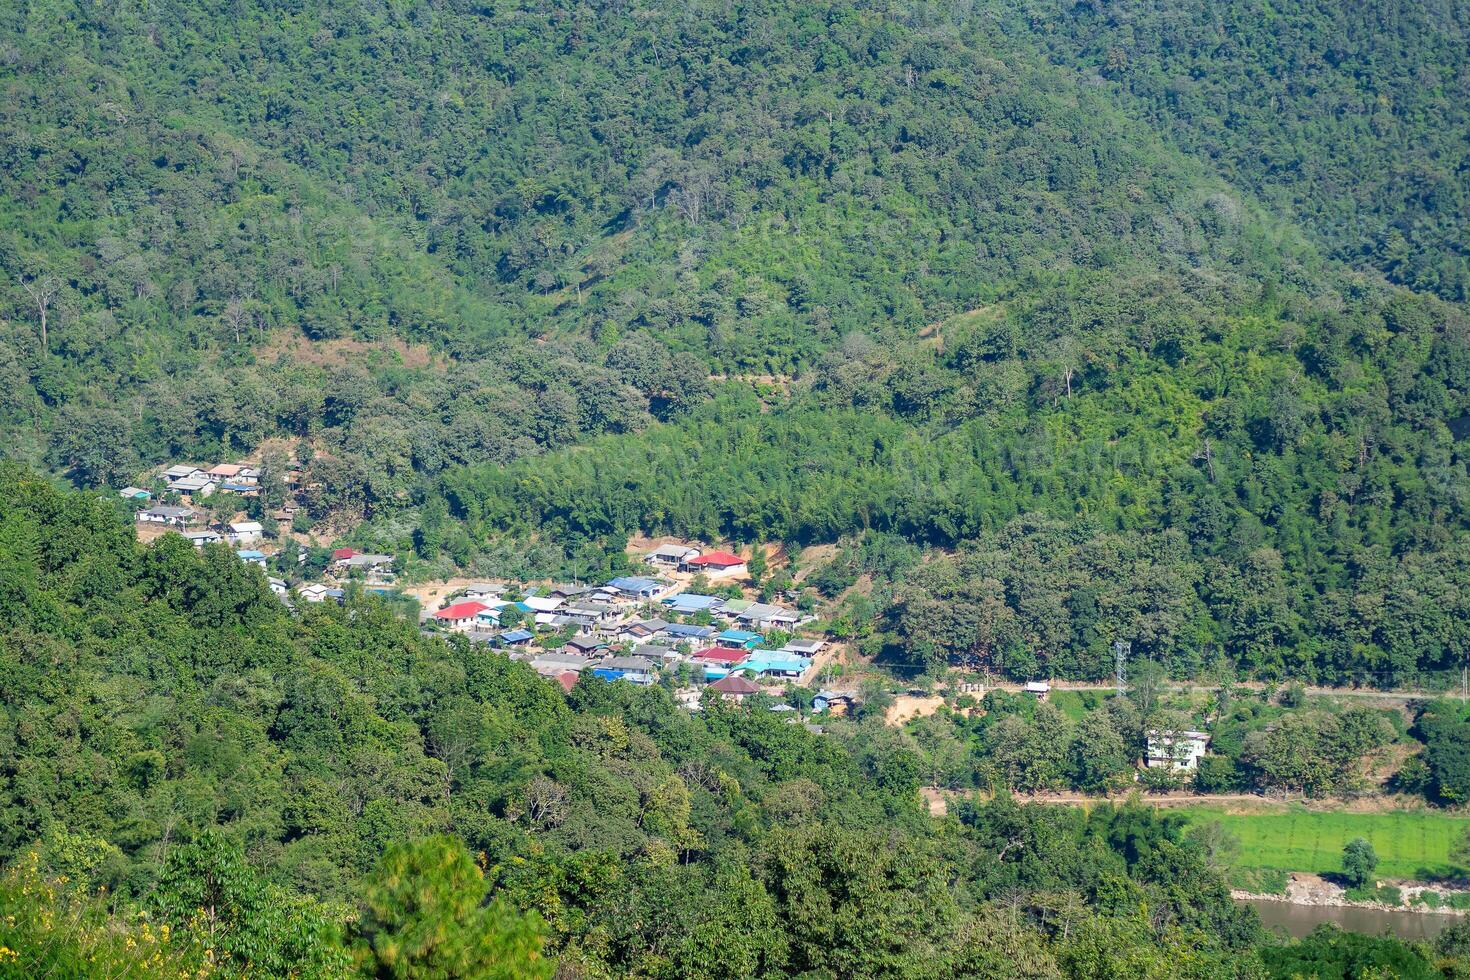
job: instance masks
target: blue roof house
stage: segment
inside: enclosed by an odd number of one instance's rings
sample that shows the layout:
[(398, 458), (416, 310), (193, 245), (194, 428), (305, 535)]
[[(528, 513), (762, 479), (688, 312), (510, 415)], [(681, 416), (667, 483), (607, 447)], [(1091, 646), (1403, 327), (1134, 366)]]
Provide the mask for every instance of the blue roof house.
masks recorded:
[(636, 656), (612, 657), (595, 666), (592, 671), (595, 676), (608, 680), (626, 680), (635, 684), (645, 685), (652, 684), (655, 678), (655, 665), (647, 658)]
[(682, 614), (691, 614), (703, 611), (711, 610), (720, 605), (722, 601), (721, 597), (688, 593), (682, 593), (663, 600), (663, 604), (669, 608), (672, 612)]
[(663, 631), (666, 635), (679, 639), (698, 640), (706, 640), (717, 633), (714, 627), (683, 624), (668, 624)]
[(736, 649), (754, 650), (764, 638), (760, 634), (732, 628), (722, 632), (715, 638), (718, 646)]
[(798, 678), (813, 662), (808, 658), (786, 651), (754, 650), (749, 658), (736, 669), (741, 672), (750, 672), (756, 676), (768, 676), (788, 678)]

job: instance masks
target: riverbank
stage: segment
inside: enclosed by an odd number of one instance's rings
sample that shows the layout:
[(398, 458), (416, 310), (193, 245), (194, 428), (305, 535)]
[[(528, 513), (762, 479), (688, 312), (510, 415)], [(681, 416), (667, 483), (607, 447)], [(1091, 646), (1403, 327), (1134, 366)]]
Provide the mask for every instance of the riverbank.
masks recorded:
[(1238, 889), (1232, 890), (1232, 897), (1238, 901), (1261, 902), (1282, 902), (1299, 906), (1356, 908), (1415, 914), (1465, 916), (1470, 910), (1470, 887), (1390, 879), (1380, 880), (1377, 891), (1382, 894), (1397, 894), (1400, 900), (1396, 903), (1380, 900), (1351, 899), (1344, 887), (1320, 875), (1300, 872), (1287, 874), (1285, 893), (1261, 893)]

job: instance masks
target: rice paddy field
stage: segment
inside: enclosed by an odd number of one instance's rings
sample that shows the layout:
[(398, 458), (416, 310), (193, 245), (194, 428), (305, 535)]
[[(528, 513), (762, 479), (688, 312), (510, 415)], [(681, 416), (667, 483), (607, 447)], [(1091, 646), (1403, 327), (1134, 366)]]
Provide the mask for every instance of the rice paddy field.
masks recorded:
[(1470, 818), (1428, 811), (1401, 811), (1378, 813), (1320, 812), (1300, 808), (1242, 813), (1202, 807), (1185, 810), (1190, 822), (1218, 821), (1241, 842), (1240, 850), (1233, 863), (1243, 868), (1262, 868), (1315, 873), (1340, 872), (1343, 845), (1359, 836), (1370, 841), (1379, 857), (1378, 875), (1382, 877), (1429, 880), (1466, 876), (1470, 870), (1452, 863), (1449, 852), (1470, 827)]

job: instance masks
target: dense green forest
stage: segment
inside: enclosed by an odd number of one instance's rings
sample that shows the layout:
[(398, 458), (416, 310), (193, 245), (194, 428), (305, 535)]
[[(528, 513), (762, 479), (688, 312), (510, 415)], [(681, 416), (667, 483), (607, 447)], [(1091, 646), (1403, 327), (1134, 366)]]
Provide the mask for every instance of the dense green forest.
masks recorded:
[(1466, 179), (1470, 149), (1462, 135), (1470, 124), (1470, 12), (1456, 3), (1341, 4), (1309, 0), (1280, 6), (1263, 2), (1156, 4), (1128, 0), (1106, 3), (1009, 3), (1016, 36), (1030, 39), (1060, 67), (1086, 74), (1128, 97), (1120, 103), (1176, 145), (1211, 162), (1222, 176), (1310, 228), (1337, 257), (1380, 270), (1394, 281), (1462, 302), (1470, 298), (1470, 188)]
[[(1467, 644), (1465, 419), (1470, 411), (1470, 322), (1465, 313), (1465, 21), (1456, 5), (1273, 8), (1241, 0), (1200, 9), (1128, 4), (491, 4), (151, 3), (147, 7), (36, 0), (1, 10), (0, 369), (3, 452), (87, 486), (128, 483), (164, 460), (225, 458), (289, 444), (308, 466), (312, 517), (366, 518), (359, 542), (414, 546), (422, 562), (489, 573), (596, 575), (636, 530), (808, 544), (876, 533), (955, 551), (851, 614), (899, 660), (927, 664), (977, 659), (1014, 671), (1097, 676), (1114, 637), (1185, 671), (1221, 658), (1258, 675), (1405, 683), (1462, 667)], [(1041, 564), (1029, 582), (1008, 568), (1024, 550)]]
[(145, 548), (106, 503), (3, 467), (0, 481), (0, 863), (0, 975), (549, 977), (750, 977), (1266, 977), (1394, 964), (1399, 976), (1463, 976), (1470, 933), (1454, 929), (1434, 948), (1327, 934), (1293, 946), (1266, 940), (1251, 911), (1235, 907), (1203, 841), (1185, 835), (1180, 822), (1135, 805), (1084, 811), (1019, 805), (1004, 795), (934, 821), (918, 795), (923, 754), (879, 719), (836, 722), (817, 735), (756, 703), (681, 713), (665, 690), (585, 679), (569, 693), (500, 654), (421, 635), (369, 596), (291, 613), (267, 591), (262, 574), (218, 546), (197, 551), (173, 535)]
[[(494, 652), (425, 634), (370, 594), (291, 612), (230, 551), (168, 537), (141, 547), (113, 494), (166, 462), (293, 457), (303, 465), (305, 517), (396, 555), (407, 573), (591, 577), (625, 567), (624, 544), (636, 532), (787, 546), (780, 587), (836, 636), (900, 670), (979, 666), (1019, 677), (1107, 675), (1112, 641), (1127, 639), (1150, 674), (1395, 685), (1455, 677), (1470, 654), (1470, 157), (1470, 20), (1462, 3), (924, 3), (912, 0), (326, 3), (321, 0), (17, 0), (0, 10), (0, 468), (0, 976), (723, 977), (1470, 977), (1470, 931), (1457, 926), (1432, 946), (1324, 932), (1296, 944), (1272, 939), (1231, 898), (1209, 847), (1175, 820), (1132, 805), (1076, 811), (967, 800), (932, 818), (919, 786), (1105, 789), (1124, 777), (1152, 715), (1135, 693), (1074, 720), (1012, 700), (897, 731), (869, 712), (813, 732), (756, 702), (679, 711), (669, 690), (583, 680), (569, 693)], [(1398, 770), (1402, 787), (1453, 804), (1468, 793), (1464, 710), (1430, 704), (1405, 732), (1378, 714), (1238, 702), (1213, 706), (1219, 752), (1201, 776), (1209, 788), (1333, 792), (1356, 785), (1362, 762), (1414, 738), (1425, 750)]]
[[(1185, 296), (1122, 298), (1100, 278), (1076, 288), (1069, 311), (1086, 313), (1089, 330), (1052, 337), (1054, 308), (955, 322), (942, 351), (912, 350), (900, 359), (877, 347), (849, 344), (772, 407), (749, 392), (724, 394), (671, 425), (501, 467), (468, 467), (443, 479), (453, 508), (479, 536), (547, 528), (565, 543), (663, 529), (695, 537), (822, 542), (848, 535), (888, 534), (958, 552), (904, 573), (884, 572), (896, 585), (879, 637), (916, 663), (981, 661), (1021, 676), (1101, 677), (1110, 672), (1114, 638), (1191, 675), (1221, 657), (1261, 677), (1399, 682), (1460, 668), (1470, 644), (1465, 460), (1443, 419), (1463, 411), (1470, 386), (1470, 334), (1459, 310), (1384, 293), (1337, 314), (1285, 309), (1222, 316)], [(1206, 326), (1204, 338), (1169, 336), (1183, 319)]]

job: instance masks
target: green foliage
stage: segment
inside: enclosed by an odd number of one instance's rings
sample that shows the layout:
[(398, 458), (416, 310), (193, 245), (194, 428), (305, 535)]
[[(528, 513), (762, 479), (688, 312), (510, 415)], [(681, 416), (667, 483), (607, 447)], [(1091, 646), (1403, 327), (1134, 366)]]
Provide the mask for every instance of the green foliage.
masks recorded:
[[(797, 604), (845, 594), (833, 630), (904, 668), (981, 667), (1018, 677), (1105, 677), (1116, 638), (1167, 677), (1227, 666), (1242, 677), (1384, 684), (1441, 681), (1470, 647), (1470, 516), (1464, 435), (1470, 404), (1465, 187), (1465, 18), (1447, 6), (1000, 4), (984, 11), (887, 3), (365, 4), (46, 1), (4, 6), (0, 125), (0, 451), (88, 486), (134, 481), (163, 460), (233, 458), (289, 441), (306, 466), (300, 528), (329, 517), (406, 557), (409, 573), (595, 577), (622, 570), (635, 531), (738, 542), (842, 543)], [(148, 904), (186, 934), (163, 958), (213, 955), (224, 973), (338, 970), (349, 904), (365, 893), (363, 968), (399, 976), (566, 967), (585, 976), (908, 975), (1251, 976), (1258, 936), (1211, 866), (1212, 849), (1138, 810), (1051, 814), (999, 801), (936, 827), (915, 793), (926, 777), (953, 786), (1117, 788), (1127, 777), (1156, 698), (1070, 713), (994, 699), (983, 717), (882, 734), (883, 694), (824, 738), (763, 711), (716, 705), (690, 718), (664, 692), (582, 681), (567, 698), (520, 663), (420, 632), (372, 595), (290, 614), (226, 548), (195, 550), (171, 535), (145, 550), (107, 503), (0, 469), (0, 858), (39, 850), (45, 873), (117, 889), (118, 912), (48, 892), (89, 938), (47, 940), (62, 974), (96, 948), (114, 974), (135, 971), (133, 909)], [(1393, 732), (1374, 714), (1224, 705), (1201, 785), (1321, 794), (1351, 789)], [(1427, 749), (1416, 785), (1447, 803), (1470, 798), (1464, 717), (1438, 705), (1418, 722)], [(1419, 968), (1406, 947), (1319, 937), (1269, 967), (1324, 976)], [(1386, 866), (1448, 867), (1437, 830), (1412, 849), (1375, 836)]]
[(1269, 976), (1283, 980), (1298, 977), (1314, 977), (1323, 980), (1354, 980), (1358, 978), (1389, 976), (1406, 980), (1435, 980), (1443, 975), (1414, 947), (1387, 937), (1375, 937), (1342, 931), (1334, 926), (1324, 924), (1299, 943), (1265, 949), (1262, 954)]
[(1364, 885), (1364, 886), (1347, 888), (1344, 893), (1346, 898), (1353, 901), (1373, 902), (1395, 907), (1403, 905), (1402, 890), (1395, 886)]
[(1344, 879), (1351, 888), (1361, 889), (1373, 882), (1378, 862), (1378, 857), (1371, 843), (1363, 838), (1355, 838), (1344, 846), (1342, 858), (1342, 874)]
[[(812, 579), (829, 596), (872, 574), (875, 611), (846, 610), (836, 625), (910, 666), (979, 661), (1014, 675), (1102, 676), (1116, 637), (1180, 675), (1225, 657), (1251, 676), (1319, 681), (1417, 682), (1457, 667), (1470, 621), (1463, 421), (1470, 413), (1470, 337), (1463, 308), (1363, 278), (1359, 266), (1457, 302), (1465, 298), (1463, 150), (1465, 19), (1452, 10), (1394, 9), (1381, 30), (1369, 14), (1302, 2), (1284, 14), (1235, 0), (1209, 15), (1135, 3), (1107, 11), (1009, 2), (990, 12), (915, 10), (881, 0), (731, 10), (719, 3), (569, 9), (547, 18), (510, 7), (453, 5), (420, 14), (327, 3), (123, 6), (60, 2), (6, 10), (0, 220), (0, 381), (4, 451), (90, 484), (128, 480), (164, 459), (246, 455), (284, 436), (307, 462), (307, 519), (339, 518), (437, 570), (592, 578), (623, 563), (623, 537), (641, 529), (752, 543), (866, 540)], [(909, 575), (926, 546), (962, 551)]]
[(342, 942), (340, 925), (317, 903), (269, 884), (246, 860), (242, 847), (217, 830), (208, 830), (194, 842), (173, 847), (150, 900), (160, 920), (173, 926), (175, 939), (188, 938), (226, 976), (298, 976), (306, 979), (350, 976), (352, 963)]
[(168, 928), (144, 919), (124, 922), (113, 919), (105, 897), (88, 891), (84, 883), (45, 873), (39, 854), (33, 850), (22, 855), (0, 875), (0, 976), (9, 980), (30, 980), (37, 977), (86, 978), (104, 976), (143, 976), (157, 978), (194, 978), (207, 971), (198, 950), (172, 941)]
[(462, 842), (452, 837), (436, 836), (389, 847), (367, 883), (360, 930), (376, 964), (373, 974), (398, 978), (482, 978), (492, 980), (550, 977), (556, 965), (540, 956), (544, 938), (537, 916), (521, 916), (498, 900), (484, 905), (485, 881)]
[[(1158, 5), (1127, 1), (1100, 8), (1066, 4), (1014, 4), (1016, 32), (1044, 47), (1052, 58), (1093, 76), (1172, 143), (1194, 154), (1206, 154), (1235, 185), (1288, 208), (1341, 257), (1377, 268), (1396, 281), (1462, 301), (1470, 297), (1470, 266), (1466, 252), (1466, 147), (1452, 136), (1470, 124), (1465, 76), (1470, 22), (1460, 8), (1403, 3), (1370, 10), (1319, 2), (1295, 3), (1284, 9), (1258, 3)], [(1234, 201), (1215, 200), (1218, 221), (1231, 222)]]
[[(368, 594), (288, 613), (258, 575), (171, 536), (142, 548), (109, 505), (0, 468), (0, 539), (7, 599), (0, 652), (5, 671), (0, 856), (14, 860), (39, 838), (38, 873), (116, 886), (119, 917), (147, 908), (181, 960), (212, 962), (220, 975), (343, 975), (354, 942), (358, 967), (379, 976), (546, 975), (559, 962), (600, 973), (663, 977), (781, 975), (798, 968), (854, 975), (948, 975), (984, 949), (971, 908), (1009, 889), (974, 877), (1009, 831), (987, 815), (950, 834), (932, 824), (918, 794), (925, 760), (888, 730), (819, 736), (768, 711), (713, 702), (695, 716), (677, 710), (668, 692), (584, 679), (569, 695), (503, 655), (424, 635)], [(1133, 843), (1158, 832), (1141, 816), (1106, 863), (1127, 887), (1180, 889), (1168, 902), (1208, 910), (1204, 941), (1216, 958), (1249, 959), (1254, 932), (1213, 903), (1223, 886), (1190, 857), (1179, 874), (1142, 860)], [(1082, 829), (1039, 824), (1024, 850), (1033, 888), (1081, 888), (1099, 872), (1079, 842), (1064, 883), (1043, 870), (1060, 841)], [(1043, 960), (1056, 955), (1047, 934), (1025, 925), (1018, 943)], [(99, 930), (127, 936), (93, 908)]]
[(1288, 893), (1289, 876), (1287, 871), (1279, 869), (1244, 867), (1234, 867), (1229, 870), (1228, 879), (1232, 888), (1237, 888), (1250, 893), (1286, 897)]
[(1262, 786), (1313, 796), (1350, 788), (1361, 783), (1363, 763), (1392, 740), (1391, 731), (1381, 716), (1366, 708), (1353, 708), (1338, 712), (1298, 710), (1285, 713), (1264, 727), (1252, 732), (1244, 741), (1240, 761)]
[(1427, 768), (1425, 783), (1432, 796), (1449, 803), (1460, 803), (1470, 800), (1470, 714), (1463, 705), (1448, 701), (1431, 703), (1416, 721), (1416, 730), (1425, 743), (1424, 762)]

